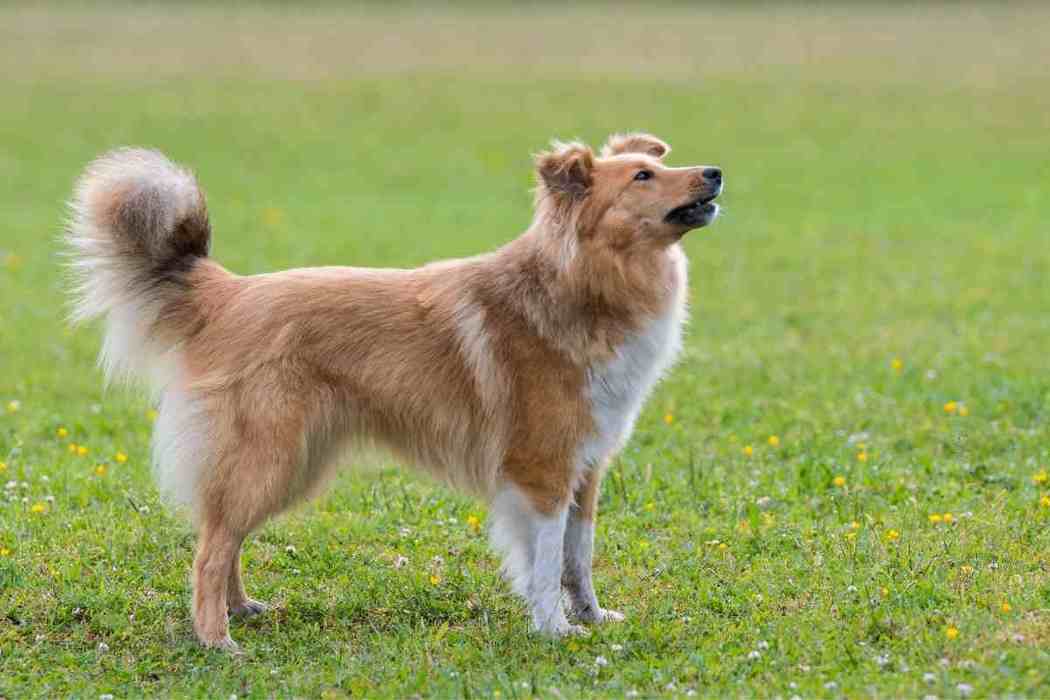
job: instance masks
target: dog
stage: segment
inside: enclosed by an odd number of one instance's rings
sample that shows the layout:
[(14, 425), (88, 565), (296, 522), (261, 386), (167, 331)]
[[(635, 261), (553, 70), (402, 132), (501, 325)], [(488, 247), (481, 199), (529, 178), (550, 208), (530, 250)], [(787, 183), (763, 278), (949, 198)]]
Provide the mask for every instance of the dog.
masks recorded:
[(687, 262), (680, 242), (686, 233), (716, 219), (723, 174), (718, 167), (667, 167), (668, 144), (649, 134), (613, 135), (597, 155), (587, 144), (558, 142), (534, 157), (537, 180), (533, 221), (524, 233), (491, 253), (409, 269), (320, 267), (249, 276), (234, 275), (209, 258), (211, 231), (204, 196), (193, 174), (152, 149), (118, 149), (92, 162), (76, 184), (66, 236), (74, 282), (74, 321), (105, 318), (100, 361), (108, 379), (142, 379), (154, 389), (158, 410), (151, 457), (161, 492), (190, 511), (199, 536), (193, 567), (193, 629), (203, 646), (237, 650), (229, 634), (229, 616), (256, 614), (267, 608), (246, 594), (239, 569), (242, 541), (264, 521), (319, 491), (347, 452), (374, 444), (489, 502), (491, 542), (501, 555), (503, 574), (527, 604), (533, 630), (554, 637), (585, 631), (580, 625), (622, 620), (622, 614), (600, 606), (591, 578), (596, 508), (603, 472), (630, 435), (644, 400), (678, 353), (686, 314)]

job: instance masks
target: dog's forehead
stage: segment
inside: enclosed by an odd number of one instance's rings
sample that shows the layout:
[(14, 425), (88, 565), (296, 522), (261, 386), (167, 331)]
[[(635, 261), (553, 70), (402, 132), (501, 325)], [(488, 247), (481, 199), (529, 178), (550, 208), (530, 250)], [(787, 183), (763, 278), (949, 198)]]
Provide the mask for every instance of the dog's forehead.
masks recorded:
[(652, 156), (643, 153), (632, 152), (628, 153), (622, 153), (607, 157), (603, 161), (610, 169), (623, 170), (646, 168), (660, 168), (665, 167), (660, 160)]

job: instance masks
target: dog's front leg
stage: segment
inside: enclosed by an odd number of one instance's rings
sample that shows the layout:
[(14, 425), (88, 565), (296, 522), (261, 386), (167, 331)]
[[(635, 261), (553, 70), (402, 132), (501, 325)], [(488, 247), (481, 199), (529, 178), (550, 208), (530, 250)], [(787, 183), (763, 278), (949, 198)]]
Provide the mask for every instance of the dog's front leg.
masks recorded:
[(532, 527), (535, 557), (533, 565), (528, 601), (532, 616), (533, 626), (537, 631), (554, 636), (583, 632), (582, 628), (570, 624), (567, 620), (562, 602), (562, 579), (564, 555), (564, 541), (569, 507), (563, 506), (551, 515), (533, 514)]
[(596, 468), (588, 473), (583, 483), (576, 491), (574, 504), (569, 508), (564, 543), (564, 563), (562, 583), (569, 594), (572, 613), (578, 621), (589, 624), (624, 620), (623, 614), (616, 611), (601, 608), (594, 589), (592, 577), (592, 568), (596, 507), (602, 473)]
[(494, 546), (503, 555), (503, 572), (516, 592), (524, 598), (528, 604), (533, 629), (541, 633), (554, 636), (583, 632), (583, 628), (569, 623), (562, 602), (562, 579), (564, 556), (564, 544), (568, 511), (568, 503), (557, 506), (552, 512), (545, 513), (538, 509), (515, 486), (506, 486), (493, 502), (491, 535)]

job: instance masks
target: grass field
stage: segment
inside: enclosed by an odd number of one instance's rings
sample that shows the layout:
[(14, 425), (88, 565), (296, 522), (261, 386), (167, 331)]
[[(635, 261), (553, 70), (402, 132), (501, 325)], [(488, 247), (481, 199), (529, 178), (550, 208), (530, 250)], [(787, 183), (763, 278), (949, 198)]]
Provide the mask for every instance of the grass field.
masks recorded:
[[(408, 9), (150, 8), (122, 16), (121, 6), (0, 7), (0, 555), (0, 697), (496, 697), (1050, 697), (1050, 181), (1050, 11), (1043, 5), (848, 5), (819, 12), (781, 5), (651, 9)], [(714, 226), (690, 235), (692, 321), (683, 359), (651, 400), (601, 496), (596, 568), (599, 596), (629, 620), (565, 642), (533, 638), (486, 545), (484, 506), (385, 462), (364, 473), (347, 471), (326, 497), (266, 526), (245, 548), (247, 588), (276, 609), (231, 630), (246, 652), (235, 658), (197, 647), (189, 624), (190, 527), (159, 501), (148, 470), (151, 411), (144, 397), (103, 388), (94, 363), (99, 329), (69, 329), (55, 242), (73, 179), (89, 158), (117, 144), (152, 145), (195, 167), (210, 199), (216, 258), (240, 274), (314, 264), (409, 265), (491, 249), (525, 229), (530, 213), (530, 154), (555, 136), (601, 142), (609, 131), (648, 129), (672, 143), (674, 164), (715, 163), (726, 170), (725, 215)]]

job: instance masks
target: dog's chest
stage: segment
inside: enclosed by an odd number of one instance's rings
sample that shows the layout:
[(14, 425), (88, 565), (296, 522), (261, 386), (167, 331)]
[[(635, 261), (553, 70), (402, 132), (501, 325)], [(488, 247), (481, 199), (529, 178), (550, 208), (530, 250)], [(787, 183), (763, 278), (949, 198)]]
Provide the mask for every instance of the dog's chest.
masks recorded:
[(650, 321), (638, 332), (627, 338), (617, 350), (612, 360), (601, 365), (591, 367), (588, 372), (588, 394), (594, 431), (582, 445), (579, 466), (584, 469), (596, 466), (623, 446), (644, 403), (654, 385), (673, 362), (680, 349), (682, 328), (685, 315), (684, 290), (676, 290), (675, 298), (666, 314)]

